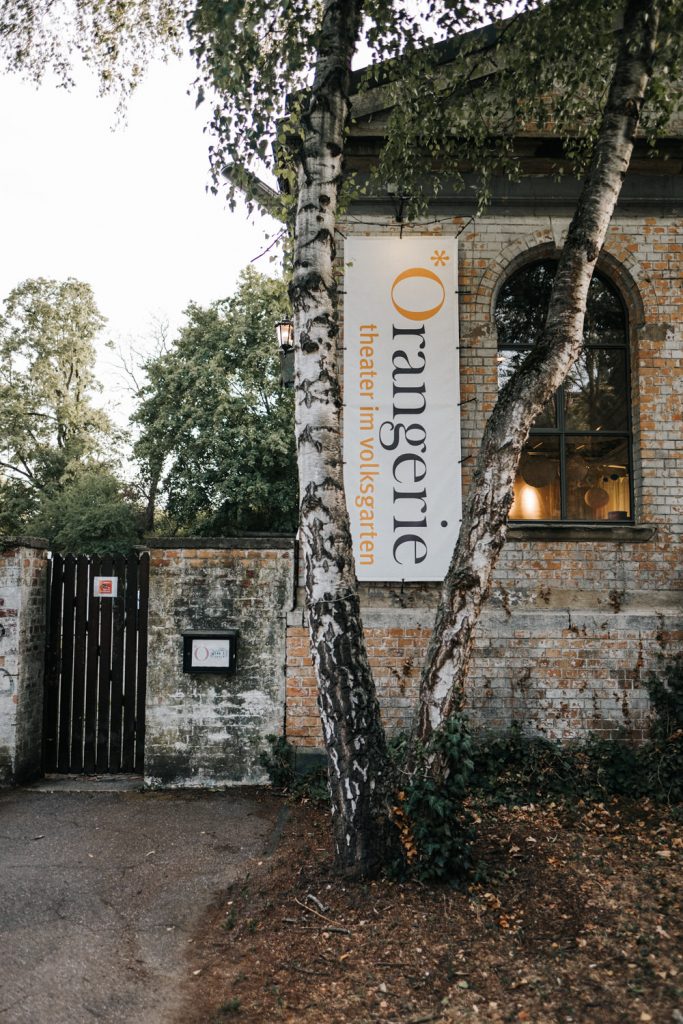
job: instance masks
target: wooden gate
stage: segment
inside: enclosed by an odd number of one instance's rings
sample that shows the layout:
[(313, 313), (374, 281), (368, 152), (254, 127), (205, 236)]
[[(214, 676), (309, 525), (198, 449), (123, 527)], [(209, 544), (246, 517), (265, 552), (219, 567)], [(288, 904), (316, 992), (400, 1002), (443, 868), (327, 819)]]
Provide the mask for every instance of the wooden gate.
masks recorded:
[[(49, 772), (86, 773), (139, 772), (143, 771), (145, 687), (146, 681), (149, 554), (95, 557), (53, 555), (49, 592), (44, 715), (44, 771)], [(116, 597), (94, 596), (94, 581), (97, 576), (118, 577), (118, 592)]]

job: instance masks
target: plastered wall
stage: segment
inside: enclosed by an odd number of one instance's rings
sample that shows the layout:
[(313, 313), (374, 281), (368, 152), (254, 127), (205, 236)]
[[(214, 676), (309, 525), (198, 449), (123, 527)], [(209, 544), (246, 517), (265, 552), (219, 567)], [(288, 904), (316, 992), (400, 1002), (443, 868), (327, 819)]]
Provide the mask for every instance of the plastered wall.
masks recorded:
[(41, 543), (28, 540), (4, 541), (0, 547), (0, 785), (16, 784), (37, 777), (41, 769), (44, 655), (47, 579), (47, 554)]
[[(184, 541), (187, 547), (152, 546), (150, 553), (150, 594), (145, 756), (145, 785), (153, 787), (210, 787), (262, 781), (266, 777), (258, 762), (267, 734), (282, 734), (285, 714), (284, 701), (286, 615), (293, 598), (293, 541), (251, 538), (239, 541)], [(183, 631), (238, 628), (237, 673), (210, 675), (183, 672)]]

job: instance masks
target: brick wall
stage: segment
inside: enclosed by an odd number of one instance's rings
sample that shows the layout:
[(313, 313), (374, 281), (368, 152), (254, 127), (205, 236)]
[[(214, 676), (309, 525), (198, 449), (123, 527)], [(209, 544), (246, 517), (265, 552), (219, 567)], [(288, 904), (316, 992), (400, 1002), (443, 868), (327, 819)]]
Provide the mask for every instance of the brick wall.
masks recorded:
[(0, 785), (16, 784), (38, 776), (41, 770), (42, 740), (43, 686), (45, 636), (47, 554), (41, 542), (23, 541), (4, 541), (0, 553)]
[[(599, 265), (623, 296), (630, 324), (634, 475), (636, 528), (618, 527), (594, 541), (557, 528), (552, 539), (536, 540), (530, 527), (513, 528), (498, 565), (492, 597), (478, 630), (468, 687), (468, 707), (475, 722), (497, 729), (515, 721), (534, 731), (565, 738), (592, 731), (604, 735), (624, 726), (638, 736), (646, 726), (647, 700), (644, 678), (683, 648), (683, 320), (681, 219), (616, 214)], [(462, 405), (463, 489), (470, 485), (470, 456), (475, 453), (497, 392), (497, 340), (493, 318), (494, 301), (502, 281), (523, 263), (555, 254), (566, 233), (569, 217), (497, 214), (474, 219), (455, 217), (428, 232), (459, 235), (460, 365), (462, 399), (477, 399)], [(370, 584), (361, 586), (364, 624), (384, 719), (390, 729), (409, 726), (414, 710), (421, 664), (432, 625), (438, 587), (427, 584)], [(287, 670), (287, 733), (293, 743), (307, 748), (320, 745), (314, 681), (300, 609), (289, 616)], [(385, 217), (364, 213), (362, 226), (349, 219), (348, 231), (392, 234), (400, 230)], [(417, 229), (404, 225), (404, 236)]]
[[(145, 783), (149, 786), (217, 786), (262, 781), (265, 775), (257, 763), (267, 733), (282, 734), (284, 719), (285, 624), (287, 611), (291, 606), (293, 575), (293, 541), (267, 538), (236, 541), (183, 541), (187, 546), (164, 547), (162, 542), (154, 543), (150, 552), (149, 646), (145, 757)], [(237, 628), (239, 632), (236, 675), (185, 674), (182, 667), (182, 633), (190, 630)]]

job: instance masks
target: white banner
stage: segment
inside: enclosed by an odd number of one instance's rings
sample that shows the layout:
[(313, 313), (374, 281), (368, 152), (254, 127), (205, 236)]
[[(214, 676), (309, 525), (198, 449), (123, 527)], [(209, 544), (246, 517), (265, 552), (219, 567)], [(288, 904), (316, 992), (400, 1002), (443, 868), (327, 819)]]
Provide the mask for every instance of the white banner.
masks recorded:
[(370, 581), (444, 580), (458, 534), (461, 517), (461, 491), (457, 287), (457, 241), (451, 237), (350, 237), (345, 241), (344, 370), (344, 474), (358, 579)]

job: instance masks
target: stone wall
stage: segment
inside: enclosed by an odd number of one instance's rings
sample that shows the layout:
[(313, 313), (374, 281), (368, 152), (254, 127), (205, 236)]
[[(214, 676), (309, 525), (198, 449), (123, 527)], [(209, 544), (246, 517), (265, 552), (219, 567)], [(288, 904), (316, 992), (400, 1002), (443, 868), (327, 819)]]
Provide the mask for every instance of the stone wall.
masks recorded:
[[(648, 700), (644, 680), (683, 648), (683, 321), (681, 219), (670, 216), (637, 216), (617, 210), (598, 266), (621, 292), (630, 326), (635, 524), (610, 527), (514, 524), (497, 568), (492, 596), (478, 629), (467, 691), (469, 710), (474, 722), (497, 729), (516, 721), (528, 730), (564, 738), (594, 732), (604, 736), (624, 727), (637, 736), (647, 727)], [(497, 340), (493, 317), (496, 295), (505, 278), (525, 262), (556, 255), (568, 225), (568, 216), (507, 214), (502, 209), (481, 218), (453, 217), (431, 227), (428, 234), (459, 235), (460, 364), (464, 492), (469, 487), (472, 461), (497, 393)], [(421, 665), (433, 620), (439, 587), (428, 584), (362, 584), (363, 621), (384, 719), (390, 730), (409, 726), (414, 712)], [(315, 748), (320, 742), (314, 683), (299, 595), (299, 609), (288, 617), (287, 734), (295, 745)], [(361, 225), (351, 215), (345, 232), (408, 234), (419, 229), (392, 224), (385, 214), (364, 212)]]
[(45, 654), (45, 625), (48, 563), (45, 542), (23, 539), (3, 541), (0, 547), (0, 785), (16, 784), (38, 776), (41, 770), (44, 660)]
[[(149, 643), (145, 751), (145, 785), (150, 786), (221, 786), (262, 781), (266, 776), (257, 762), (267, 733), (282, 734), (284, 727), (285, 630), (287, 613), (292, 604), (294, 561), (293, 540), (266, 537), (223, 541), (191, 540), (152, 543), (150, 553)], [(239, 632), (236, 675), (184, 674), (182, 632), (219, 629), (237, 628)]]

